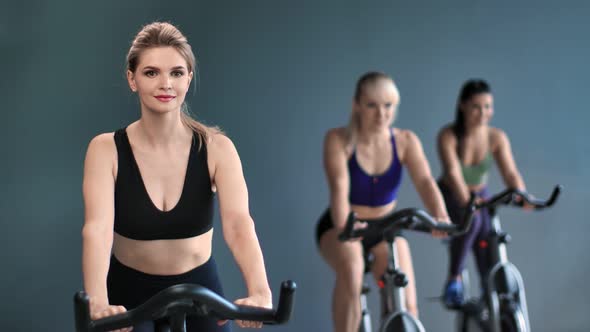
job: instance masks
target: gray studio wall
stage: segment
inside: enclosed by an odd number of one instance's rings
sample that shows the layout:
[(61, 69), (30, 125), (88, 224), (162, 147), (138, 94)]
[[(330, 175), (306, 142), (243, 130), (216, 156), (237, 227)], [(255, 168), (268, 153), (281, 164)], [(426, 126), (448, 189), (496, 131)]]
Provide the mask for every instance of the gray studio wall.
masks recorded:
[[(124, 55), (138, 26), (156, 19), (172, 20), (187, 34), (200, 61), (198, 84), (188, 99), (194, 113), (206, 123), (220, 125), (234, 141), (240, 153), (250, 193), (250, 203), (274, 291), (283, 279), (294, 279), (299, 285), (295, 314), (288, 326), (268, 328), (279, 331), (329, 331), (332, 274), (316, 252), (313, 230), (316, 219), (329, 202), (321, 165), (321, 143), (326, 129), (346, 124), (354, 82), (365, 70), (381, 70), (391, 74), (398, 83), (402, 100), (396, 126), (412, 129), (420, 136), (435, 176), (440, 170), (434, 143), (438, 128), (453, 118), (454, 103), (461, 83), (470, 76), (488, 78), (495, 92), (496, 111), (493, 123), (509, 133), (517, 162), (531, 192), (545, 198), (555, 183), (565, 184), (564, 195), (555, 208), (542, 213), (523, 213), (513, 210), (503, 211), (504, 228), (513, 235), (509, 256), (521, 270), (526, 281), (531, 321), (534, 331), (586, 331), (590, 325), (586, 278), (590, 271), (586, 235), (590, 231), (583, 206), (588, 198), (590, 151), (585, 130), (590, 117), (587, 105), (590, 48), (587, 43), (589, 6), (584, 3), (540, 1), (510, 5), (479, 1), (405, 3), (398, 1), (365, 2), (353, 1), (294, 1), (212, 2), (179, 1), (160, 4), (149, 0), (121, 5), (113, 1), (100, 4), (25, 1), (17, 5), (2, 4), (0, 15), (1, 122), (0, 157), (1, 256), (4, 264), (0, 278), (2, 296), (0, 329), (15, 331), (73, 331), (72, 294), (81, 287), (80, 255), (83, 214), (81, 195), (82, 164), (87, 143), (94, 135), (123, 126), (138, 117), (137, 103), (124, 83)], [(417, 277), (421, 317), (428, 331), (452, 331), (453, 316), (426, 298), (440, 295), (447, 263), (444, 245), (424, 235), (409, 235)], [(213, 243), (227, 295), (232, 298), (244, 295), (244, 284), (218, 229)], [(407, 176), (400, 197), (400, 206), (422, 206)], [(497, 173), (492, 174), (491, 191), (503, 189)]]

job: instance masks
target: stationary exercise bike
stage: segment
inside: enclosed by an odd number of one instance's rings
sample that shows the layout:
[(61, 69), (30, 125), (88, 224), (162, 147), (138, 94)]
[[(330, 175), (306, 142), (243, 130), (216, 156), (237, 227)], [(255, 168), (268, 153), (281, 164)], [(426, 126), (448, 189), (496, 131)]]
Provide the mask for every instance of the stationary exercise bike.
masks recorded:
[[(522, 207), (526, 203), (538, 210), (552, 206), (556, 202), (561, 190), (561, 186), (556, 186), (548, 200), (544, 201), (533, 198), (529, 193), (512, 189), (508, 189), (494, 196), (482, 203), (475, 204), (476, 209), (488, 208), (491, 221), (491, 230), (487, 240), (478, 244), (483, 247), (487, 247), (488, 253), (487, 260), (489, 264), (486, 276), (481, 277), (483, 293), (480, 298), (467, 296), (464, 305), (450, 309), (458, 311), (457, 322), (458, 331), (465, 332), (481, 331), (488, 332), (531, 332), (523, 279), (516, 266), (509, 261), (507, 256), (506, 245), (511, 239), (509, 235), (501, 229), (500, 219), (497, 214), (497, 207), (502, 206), (515, 206)], [(465, 291), (469, 289), (469, 281), (467, 269), (463, 269), (462, 276)]]
[[(353, 214), (349, 215), (344, 231), (339, 236), (340, 241), (346, 241), (354, 238), (377, 235), (382, 237), (388, 244), (388, 266), (385, 273), (378, 282), (381, 298), (381, 322), (378, 332), (408, 332), (413, 331), (423, 332), (424, 328), (419, 320), (406, 311), (404, 288), (408, 282), (407, 277), (399, 268), (397, 251), (395, 243), (396, 236), (403, 230), (420, 231), (430, 233), (434, 230), (443, 231), (450, 235), (455, 235), (466, 232), (470, 226), (472, 213), (467, 213), (464, 222), (459, 225), (439, 223), (426, 212), (420, 209), (406, 208), (395, 212), (382, 218), (366, 220), (366, 227), (361, 229), (354, 229), (354, 223), (358, 221)], [(372, 332), (370, 313), (367, 304), (367, 294), (370, 290), (365, 282), (360, 296), (361, 300), (361, 321), (358, 332)], [(370, 272), (371, 254), (365, 251), (365, 275)]]
[(136, 308), (123, 313), (96, 320), (90, 320), (89, 296), (83, 290), (75, 294), (74, 298), (75, 320), (76, 332), (99, 332), (113, 330), (135, 325), (145, 321), (153, 321), (165, 318), (166, 323), (158, 324), (157, 332), (186, 332), (186, 317), (191, 315), (214, 317), (220, 320), (237, 320), (259, 321), (265, 324), (284, 324), (289, 320), (292, 312), (296, 284), (292, 281), (284, 281), (281, 286), (277, 310), (236, 305), (205, 287), (194, 284), (183, 284), (175, 285), (161, 291)]

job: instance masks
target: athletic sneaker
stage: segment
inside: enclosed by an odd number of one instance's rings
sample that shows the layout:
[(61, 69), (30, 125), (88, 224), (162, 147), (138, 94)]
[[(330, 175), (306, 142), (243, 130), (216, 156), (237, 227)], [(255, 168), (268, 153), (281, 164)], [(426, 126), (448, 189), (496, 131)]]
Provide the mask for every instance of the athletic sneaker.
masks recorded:
[(462, 281), (458, 280), (452, 280), (447, 283), (444, 291), (443, 300), (445, 305), (450, 308), (457, 308), (463, 305), (464, 301), (463, 286)]

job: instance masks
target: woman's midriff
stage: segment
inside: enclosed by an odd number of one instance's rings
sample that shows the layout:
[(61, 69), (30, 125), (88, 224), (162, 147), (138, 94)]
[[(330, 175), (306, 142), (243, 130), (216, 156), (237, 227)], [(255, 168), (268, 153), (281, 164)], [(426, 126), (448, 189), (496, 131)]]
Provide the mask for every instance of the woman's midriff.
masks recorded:
[[(486, 185), (485, 183), (479, 183), (481, 184), (473, 185), (467, 185), (469, 191), (472, 192), (478, 192), (482, 190)], [(446, 178), (448, 177), (443, 177), (441, 178), (443, 183), (446, 187), (451, 188), (450, 181)]]
[(351, 205), (351, 210), (355, 213), (357, 218), (362, 219), (374, 219), (382, 217), (390, 213), (396, 206), (396, 200), (386, 205), (375, 207), (364, 206), (358, 205)]
[(114, 233), (113, 252), (114, 256), (124, 265), (148, 274), (159, 275), (176, 275), (184, 273), (193, 269), (203, 264), (208, 261), (211, 255), (213, 229), (205, 233), (194, 237), (183, 239), (161, 240), (153, 240), (147, 241), (130, 239)]

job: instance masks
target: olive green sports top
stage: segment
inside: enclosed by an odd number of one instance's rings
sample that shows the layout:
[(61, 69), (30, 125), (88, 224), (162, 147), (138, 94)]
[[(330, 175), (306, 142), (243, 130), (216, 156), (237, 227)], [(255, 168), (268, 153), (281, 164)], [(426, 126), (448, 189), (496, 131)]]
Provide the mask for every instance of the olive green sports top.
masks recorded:
[(491, 167), (493, 160), (492, 153), (488, 152), (482, 161), (477, 164), (473, 165), (465, 165), (461, 164), (462, 173), (466, 184), (473, 186), (485, 183), (487, 182), (488, 172)]

